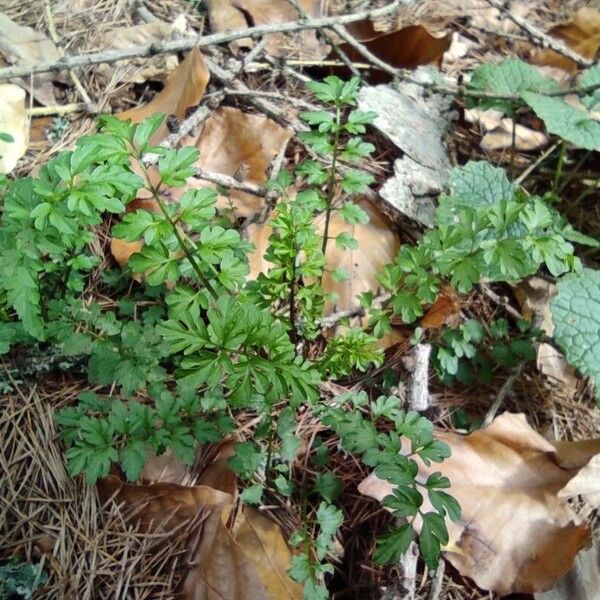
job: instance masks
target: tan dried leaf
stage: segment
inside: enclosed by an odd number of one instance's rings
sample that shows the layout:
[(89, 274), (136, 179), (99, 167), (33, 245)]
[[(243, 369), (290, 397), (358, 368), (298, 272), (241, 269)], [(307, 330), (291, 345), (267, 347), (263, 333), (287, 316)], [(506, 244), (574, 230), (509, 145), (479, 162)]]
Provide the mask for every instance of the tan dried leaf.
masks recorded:
[(445, 285), (440, 292), (436, 300), (421, 319), (420, 326), (424, 329), (436, 329), (448, 325), (456, 323), (459, 316), (461, 308), (460, 299), (455, 290), (450, 285)]
[[(32, 66), (40, 63), (58, 60), (61, 54), (53, 42), (42, 33), (29, 27), (19, 25), (4, 14), (0, 12), (0, 51), (9, 63), (26, 66)], [(56, 74), (50, 73), (45, 73), (33, 75), (33, 96), (41, 105), (52, 105), (56, 103), (53, 82)], [(18, 84), (26, 90), (30, 90), (29, 78), (25, 80), (20, 80)]]
[[(487, 151), (496, 151), (512, 148), (512, 135), (513, 121), (509, 118), (504, 118), (504, 114), (500, 111), (475, 109), (465, 110), (465, 121), (478, 125), (485, 133), (480, 143), (481, 148)], [(536, 131), (517, 123), (515, 131), (515, 148), (519, 151), (530, 151), (538, 149), (547, 145), (548, 139), (544, 133)]]
[[(387, 217), (376, 208), (367, 199), (356, 202), (369, 215), (370, 223), (352, 225), (346, 224), (335, 213), (331, 216), (329, 235), (334, 237), (345, 231), (358, 241), (358, 250), (340, 250), (332, 239), (328, 244), (326, 254), (328, 271), (323, 278), (323, 285), (326, 292), (336, 294), (338, 298), (335, 303), (330, 302), (325, 305), (325, 314), (329, 316), (334, 310), (343, 311), (358, 306), (357, 295), (370, 290), (376, 290), (379, 286), (377, 277), (384, 265), (393, 260), (400, 246), (400, 239), (392, 227)], [(248, 230), (248, 238), (257, 248), (249, 257), (250, 271), (249, 278), (256, 278), (260, 272), (266, 273), (271, 265), (263, 258), (272, 230), (268, 223), (263, 225), (251, 225)], [(347, 280), (339, 282), (333, 280), (330, 272), (340, 268), (345, 269), (349, 276)], [(324, 226), (324, 215), (320, 215), (315, 222), (317, 230), (322, 235)]]
[[(207, 6), (212, 29), (216, 32), (242, 30), (250, 27), (288, 22), (298, 19), (299, 15), (287, 0), (207, 0)], [(319, 42), (314, 30), (306, 30), (290, 34), (276, 33), (266, 36), (267, 42), (267, 52), (276, 57), (316, 59), (323, 58), (327, 53), (328, 47)], [(321, 0), (299, 0), (298, 3), (308, 16), (319, 16)], [(253, 43), (251, 39), (246, 38), (231, 42), (230, 47), (234, 52), (252, 47)]]
[[(576, 12), (568, 23), (557, 26), (550, 30), (549, 34), (562, 41), (570, 48), (585, 58), (593, 60), (597, 57), (600, 46), (600, 11), (591, 7), (583, 7)], [(550, 49), (533, 51), (532, 62), (539, 65), (544, 65), (558, 68), (573, 74), (578, 71), (578, 65), (570, 59), (565, 57)]]
[[(149, 23), (144, 23), (127, 27), (120, 27), (104, 32), (99, 36), (98, 45), (103, 48), (113, 50), (125, 50), (144, 45), (166, 41), (171, 39), (174, 33), (181, 33), (180, 23), (176, 22), (171, 24), (159, 20)], [(121, 61), (111, 65), (97, 65), (97, 72), (108, 79), (118, 70), (119, 74), (118, 80), (127, 82), (140, 83), (174, 69), (179, 64), (175, 55), (165, 55), (137, 60)]]
[[(197, 137), (183, 139), (183, 145), (195, 145), (201, 154), (196, 166), (205, 171), (232, 176), (236, 176), (243, 171), (245, 181), (261, 184), (267, 180), (267, 172), (273, 159), (289, 141), (293, 135), (293, 130), (284, 128), (265, 116), (245, 113), (233, 107), (222, 107), (214, 112), (201, 126)], [(218, 199), (217, 206), (222, 209), (231, 207), (235, 217), (247, 217), (262, 209), (264, 198), (238, 190), (231, 190), (229, 198), (222, 196)], [(189, 187), (213, 187), (215, 185), (192, 177), (188, 182)]]
[[(572, 566), (577, 552), (590, 544), (589, 528), (578, 523), (572, 510), (559, 496), (560, 491), (578, 474), (579, 468), (600, 450), (600, 439), (582, 445), (564, 443), (556, 447), (528, 426), (524, 415), (505, 413), (495, 419), (490, 426), (466, 436), (444, 431), (437, 432), (436, 437), (450, 446), (453, 455), (440, 465), (419, 465), (419, 477), (421, 481), (436, 470), (450, 479), (452, 487), (448, 490), (462, 506), (462, 517), (459, 523), (449, 523), (450, 540), (444, 555), (460, 573), (473, 579), (479, 587), (502, 594), (535, 592), (551, 588)], [(372, 474), (359, 485), (360, 492), (380, 500), (392, 491), (391, 485)], [(431, 506), (426, 498), (422, 510), (430, 510)]]
[[(198, 48), (193, 48), (182, 62), (169, 75), (163, 90), (154, 97), (148, 104), (124, 112), (117, 115), (122, 119), (132, 119), (135, 124), (156, 113), (162, 113), (166, 115), (173, 115), (180, 120), (184, 119), (187, 110), (197, 105), (203, 96), (210, 77), (208, 69)], [(153, 136), (150, 141), (155, 145), (163, 140), (169, 133), (164, 123)]]
[[(488, 151), (496, 151), (510, 149), (512, 145), (513, 133), (513, 121), (509, 118), (503, 118), (499, 126), (493, 129), (484, 135), (480, 143), (482, 149)], [(537, 150), (544, 147), (548, 144), (548, 138), (544, 133), (533, 130), (520, 124), (516, 124), (515, 131), (515, 148), (519, 151), (530, 151)]]
[(29, 120), (26, 113), (25, 104), (25, 91), (19, 86), (12, 84), (0, 84), (0, 133), (7, 134), (13, 138), (13, 142), (6, 142), (0, 141), (0, 174), (6, 174), (12, 171), (20, 158), (24, 155), (28, 147), (29, 131)]
[[(522, 311), (525, 318), (534, 322), (536, 326), (549, 336), (553, 336), (554, 328), (549, 304), (551, 299), (556, 293), (556, 285), (542, 278), (534, 276), (523, 281), (513, 288), (517, 299), (521, 305)], [(537, 367), (541, 373), (548, 377), (551, 383), (558, 387), (558, 391), (567, 398), (572, 398), (577, 390), (578, 381), (575, 371), (567, 362), (563, 355), (553, 345), (542, 343), (538, 345), (537, 358)]]
[[(98, 483), (99, 495), (104, 503), (112, 499), (124, 509), (126, 514), (148, 531), (158, 528), (169, 530), (192, 523), (198, 530), (198, 535), (190, 535), (190, 544), (199, 541), (191, 567), (185, 579), (182, 598), (189, 600), (301, 600), (304, 589), (287, 575), (292, 555), (279, 526), (265, 515), (247, 506), (235, 512), (236, 478), (226, 462), (233, 452), (233, 442), (224, 442), (215, 459), (204, 472), (197, 485), (183, 485), (182, 482), (193, 480), (192, 473), (173, 455), (151, 458), (144, 471), (143, 477), (156, 481), (152, 484), (134, 485), (125, 483), (115, 476), (109, 476)], [(201, 521), (192, 519), (204, 517)]]

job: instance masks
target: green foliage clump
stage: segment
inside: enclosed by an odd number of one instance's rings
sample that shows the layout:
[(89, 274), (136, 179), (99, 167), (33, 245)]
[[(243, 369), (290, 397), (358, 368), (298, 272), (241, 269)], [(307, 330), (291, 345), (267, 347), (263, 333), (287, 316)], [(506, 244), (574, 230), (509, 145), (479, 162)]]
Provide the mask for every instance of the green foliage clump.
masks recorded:
[[(403, 456), (401, 438), (405, 437), (422, 460), (442, 461), (449, 451), (433, 439), (431, 423), (421, 416), (400, 411), (397, 399), (344, 401), (344, 410), (325, 404), (319, 388), (324, 379), (340, 379), (381, 364), (383, 356), (372, 333), (356, 327), (326, 340), (321, 333), (325, 302), (335, 300), (322, 289), (329, 243), (341, 250), (356, 249), (358, 242), (347, 232), (330, 239), (330, 220), (335, 213), (348, 224), (367, 223), (367, 215), (351, 198), (373, 182), (372, 175), (340, 163), (359, 163), (375, 149), (361, 137), (375, 115), (355, 110), (359, 81), (331, 77), (308, 86), (329, 109), (300, 115), (312, 128), (301, 137), (313, 149), (314, 159), (303, 162), (293, 175), (285, 172), (270, 184), (279, 192), (266, 257), (271, 266), (268, 272), (249, 282), (248, 255), (253, 249), (216, 205), (217, 194), (210, 190), (186, 189), (179, 199), (166, 201), (166, 190), (185, 187), (199, 156), (196, 148), (165, 149), (149, 143), (164, 117), (156, 114), (137, 125), (111, 116), (100, 117), (97, 133), (80, 139), (74, 150), (60, 153), (43, 167), (38, 177), (7, 182), (0, 228), (0, 353), (7, 353), (16, 347), (50, 349), (62, 356), (82, 358), (96, 393), (83, 393), (76, 405), (61, 409), (56, 415), (71, 475), (83, 474), (91, 485), (116, 466), (128, 480), (136, 481), (148, 457), (170, 450), (187, 465), (193, 462), (198, 444), (218, 441), (232, 432), (238, 410), (257, 415), (252, 438), (238, 443), (229, 464), (246, 484), (242, 499), (260, 505), (264, 494), (310, 500), (302, 528), (291, 540), (301, 549), (289, 573), (304, 584), (306, 599), (327, 598), (324, 576), (333, 570), (327, 559), (344, 516), (335, 503), (343, 484), (328, 468), (323, 445), (314, 451), (315, 476), (308, 489), (295, 489), (292, 473), (299, 443), (296, 433), (298, 411), (310, 410), (341, 437), (348, 451), (361, 455), (393, 484), (401, 484), (393, 508), (400, 515), (399, 499), (405, 491), (414, 502), (413, 516), (419, 512), (415, 462)], [(101, 272), (96, 249), (100, 227), (111, 214), (120, 216), (110, 234), (126, 241), (144, 240), (142, 248), (128, 259), (127, 273)], [(419, 541), (427, 562), (433, 565), (447, 536), (443, 516), (455, 517), (458, 509), (442, 492), (429, 493), (437, 512), (427, 513)], [(157, 209), (125, 210), (142, 189)], [(374, 422), (384, 418), (396, 425), (393, 433), (377, 434)], [(396, 538), (394, 552), (380, 550), (377, 560), (396, 558), (403, 547)], [(88, 290), (97, 285), (106, 299), (118, 295), (117, 301), (99, 302)], [(156, 158), (156, 178), (145, 162), (148, 156)], [(372, 434), (370, 451), (356, 436)], [(339, 270), (330, 274), (337, 281), (348, 276)], [(361, 413), (372, 409), (372, 423)]]

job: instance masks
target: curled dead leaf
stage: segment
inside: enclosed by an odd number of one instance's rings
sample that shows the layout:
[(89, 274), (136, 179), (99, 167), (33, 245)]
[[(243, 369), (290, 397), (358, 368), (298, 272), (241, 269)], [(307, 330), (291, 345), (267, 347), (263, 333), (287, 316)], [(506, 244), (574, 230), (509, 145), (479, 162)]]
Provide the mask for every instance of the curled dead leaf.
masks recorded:
[[(536, 326), (549, 336), (553, 336), (554, 328), (549, 302), (556, 293), (556, 285), (542, 278), (533, 276), (513, 287), (515, 295), (521, 306), (524, 318), (534, 322)], [(538, 346), (536, 364), (540, 372), (545, 375), (556, 388), (558, 392), (567, 398), (572, 398), (577, 390), (578, 380), (575, 371), (568, 363), (558, 349), (548, 343), (540, 343)]]
[[(452, 34), (448, 33), (440, 37), (434, 36), (428, 29), (421, 25), (411, 25), (398, 30), (383, 34), (375, 29), (374, 24), (369, 20), (347, 24), (348, 32), (364, 45), (372, 53), (391, 66), (397, 68), (414, 69), (418, 66), (435, 63), (440, 64), (444, 54), (449, 48), (452, 42)], [(364, 57), (351, 45), (344, 43), (339, 46), (353, 62), (365, 62)], [(388, 82), (392, 79), (391, 75), (377, 69), (373, 69), (367, 78), (372, 83)], [(349, 76), (349, 72), (346, 67), (340, 67), (335, 70), (341, 76)], [(338, 55), (332, 52), (330, 59), (336, 59)]]
[[(600, 49), (600, 11), (595, 8), (588, 6), (580, 9), (575, 13), (570, 21), (562, 25), (558, 25), (549, 31), (550, 35), (561, 40), (570, 48), (581, 56), (592, 60), (596, 58)], [(573, 74), (578, 71), (578, 65), (570, 59), (561, 55), (550, 49), (534, 50), (531, 61), (535, 64), (554, 67)]]
[[(486, 132), (480, 143), (482, 149), (488, 151), (497, 151), (511, 148), (513, 141), (513, 121), (509, 118), (504, 118), (503, 112), (493, 110), (467, 109), (465, 113), (465, 121), (479, 125), (482, 130)], [(548, 144), (548, 138), (544, 133), (533, 130), (520, 124), (516, 124), (515, 131), (515, 149), (519, 151), (531, 151), (539, 149)]]
[(451, 286), (447, 285), (440, 291), (436, 300), (421, 319), (420, 326), (424, 329), (435, 329), (456, 322), (460, 312), (460, 300), (455, 290)]
[[(400, 239), (391, 226), (389, 219), (367, 200), (363, 199), (356, 203), (370, 216), (367, 224), (348, 225), (334, 213), (330, 220), (329, 236), (334, 237), (345, 231), (358, 241), (358, 250), (340, 250), (333, 241), (328, 244), (326, 255), (328, 269), (323, 278), (323, 285), (326, 292), (337, 294), (337, 301), (326, 303), (325, 314), (329, 315), (335, 310), (347, 310), (358, 306), (357, 296), (363, 292), (377, 289), (379, 285), (377, 277), (384, 265), (393, 260), (400, 246)], [(256, 278), (260, 272), (266, 273), (271, 265), (263, 258), (272, 231), (271, 226), (267, 223), (262, 225), (251, 225), (248, 230), (248, 238), (255, 246), (255, 251), (249, 256), (250, 272), (249, 278)], [(330, 272), (342, 268), (350, 275), (346, 281), (334, 281)], [(321, 235), (324, 227), (324, 216), (320, 215), (315, 222), (317, 230)]]
[[(153, 43), (157, 43), (169, 40), (175, 35), (181, 35), (185, 30), (185, 20), (176, 19), (173, 23), (167, 23), (161, 20), (124, 27), (119, 27), (101, 33), (98, 45), (105, 49), (122, 50)], [(98, 65), (97, 72), (104, 77), (108, 79), (119, 69), (119, 80), (134, 83), (142, 83), (151, 78), (171, 70), (178, 66), (177, 56), (173, 55), (155, 56), (150, 59), (121, 61), (110, 65)]]
[[(593, 456), (600, 451), (600, 440), (589, 441), (585, 446), (573, 450), (568, 442), (556, 447), (528, 426), (524, 415), (505, 413), (495, 419), (490, 426), (466, 436), (444, 431), (437, 432), (436, 437), (451, 446), (452, 455), (440, 465), (427, 466), (419, 463), (419, 477), (422, 482), (434, 471), (439, 471), (451, 480), (450, 492), (462, 506), (462, 517), (459, 523), (448, 523), (450, 540), (444, 555), (460, 573), (473, 579), (480, 588), (503, 594), (518, 592), (530, 593), (551, 588), (572, 566), (577, 552), (590, 544), (590, 532), (587, 526), (577, 523), (575, 514), (560, 496), (562, 489), (576, 477), (582, 464), (588, 464)], [(358, 486), (362, 493), (381, 500), (393, 490), (391, 485), (372, 474)], [(563, 466), (569, 461), (579, 463), (577, 468)], [(431, 506), (426, 498), (422, 509), (425, 513)]]
[(151, 484), (138, 485), (126, 484), (113, 475), (99, 481), (98, 490), (103, 503), (112, 500), (122, 507), (126, 515), (146, 529), (159, 527), (168, 530), (192, 525), (190, 541), (194, 546), (194, 559), (185, 579), (182, 597), (188, 600), (301, 600), (304, 589), (287, 575), (291, 562), (291, 552), (278, 525), (259, 511), (245, 506), (240, 510), (235, 511), (236, 478), (226, 463), (233, 449), (233, 443), (227, 442), (222, 445), (216, 458), (203, 473), (197, 485), (183, 485), (174, 481), (191, 481), (191, 475), (180, 461), (171, 455), (151, 459), (146, 467), (146, 476), (158, 480)]
[[(154, 97), (148, 104), (123, 112), (118, 115), (122, 120), (131, 119), (134, 123), (138, 123), (156, 113), (162, 113), (166, 115), (174, 115), (179, 119), (183, 119), (188, 109), (198, 104), (203, 96), (210, 77), (208, 69), (198, 48), (193, 48), (186, 57), (169, 75), (163, 90)], [(163, 140), (168, 133), (167, 127), (164, 123), (151, 138), (151, 143), (156, 144)]]

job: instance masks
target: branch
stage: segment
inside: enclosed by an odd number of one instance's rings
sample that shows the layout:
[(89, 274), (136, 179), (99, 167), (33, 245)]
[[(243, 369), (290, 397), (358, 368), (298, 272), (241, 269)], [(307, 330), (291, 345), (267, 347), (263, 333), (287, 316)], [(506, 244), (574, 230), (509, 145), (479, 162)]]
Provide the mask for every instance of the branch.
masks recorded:
[(128, 59), (149, 57), (161, 54), (176, 53), (191, 49), (196, 46), (200, 48), (225, 43), (244, 38), (258, 38), (264, 35), (275, 33), (289, 33), (298, 31), (328, 27), (338, 24), (345, 24), (367, 19), (377, 19), (388, 15), (394, 12), (403, 4), (403, 0), (394, 0), (390, 4), (381, 8), (368, 10), (352, 14), (326, 17), (320, 17), (254, 27), (246, 29), (213, 34), (205, 36), (195, 36), (177, 40), (142, 45), (138, 47), (121, 50), (108, 50), (76, 56), (65, 56), (55, 61), (43, 62), (33, 65), (19, 65), (0, 69), (0, 81), (40, 73), (80, 68), (96, 64), (106, 63), (108, 64)]
[(593, 65), (594, 61), (583, 57), (566, 46), (561, 42), (537, 28), (522, 17), (514, 13), (507, 8), (501, 0), (486, 0), (488, 4), (497, 9), (524, 31), (537, 43), (545, 48), (549, 48), (569, 59), (573, 61), (578, 65), (584, 67), (589, 67)]

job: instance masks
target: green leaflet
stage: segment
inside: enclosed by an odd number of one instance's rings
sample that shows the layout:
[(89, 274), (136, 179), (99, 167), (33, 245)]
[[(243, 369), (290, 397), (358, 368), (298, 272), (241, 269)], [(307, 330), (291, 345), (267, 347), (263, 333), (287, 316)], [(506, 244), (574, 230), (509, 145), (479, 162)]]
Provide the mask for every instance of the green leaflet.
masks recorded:
[(584, 106), (578, 108), (567, 103), (563, 97), (550, 97), (534, 93), (528, 92), (522, 95), (528, 105), (533, 109), (537, 116), (543, 120), (549, 132), (555, 134), (579, 147), (590, 150), (600, 149), (600, 122), (589, 115)]
[[(527, 92), (550, 92), (560, 89), (558, 83), (544, 76), (534, 67), (518, 59), (506, 59), (497, 63), (489, 64), (484, 64), (476, 68), (467, 87), (468, 90), (482, 92), (504, 96), (520, 96)], [(496, 109), (511, 115), (514, 111), (515, 103), (510, 101), (499, 99), (475, 99), (474, 104), (483, 109)]]
[(584, 375), (591, 377), (596, 383), (596, 397), (600, 405), (600, 388), (598, 384), (600, 380), (600, 354), (598, 350), (600, 343), (600, 271), (586, 268), (579, 272), (566, 275), (557, 284), (558, 292), (551, 302), (550, 306), (555, 327), (554, 337), (565, 354), (567, 361)]

